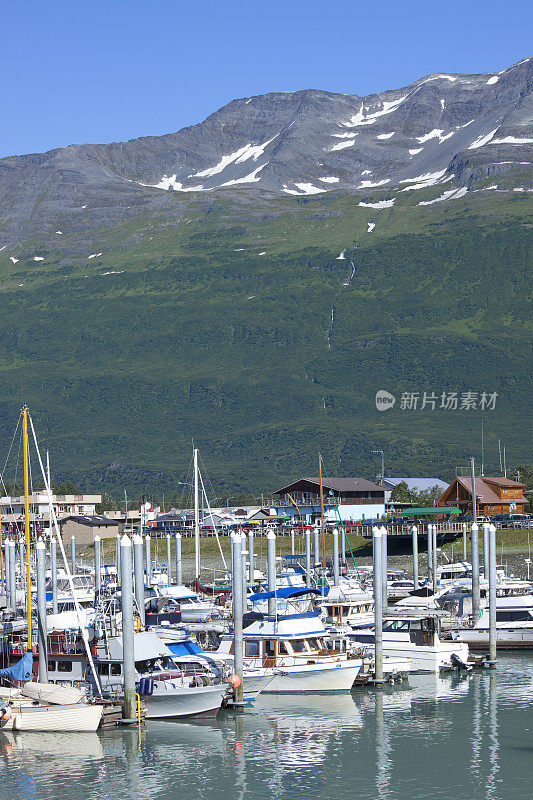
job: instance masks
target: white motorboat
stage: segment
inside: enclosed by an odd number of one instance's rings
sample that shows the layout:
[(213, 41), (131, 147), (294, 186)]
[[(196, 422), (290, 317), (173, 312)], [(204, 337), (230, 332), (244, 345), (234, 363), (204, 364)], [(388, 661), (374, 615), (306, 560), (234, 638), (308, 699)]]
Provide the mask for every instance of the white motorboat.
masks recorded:
[[(248, 667), (273, 669), (275, 673), (272, 682), (262, 691), (267, 692), (298, 692), (349, 691), (361, 669), (362, 658), (351, 653), (334, 651), (327, 647), (328, 634), (316, 612), (297, 615), (271, 617), (260, 615), (243, 630), (244, 648), (244, 662)], [(233, 650), (233, 634), (224, 634), (217, 652), (220, 655), (231, 655)]]
[[(161, 639), (168, 646), (176, 663), (181, 666), (188, 664), (193, 665), (197, 662), (206, 663), (219, 669), (224, 676), (235, 672), (233, 654), (223, 655), (204, 651), (199, 644), (191, 639), (188, 633), (182, 630), (168, 626), (161, 626), (155, 630)], [(268, 668), (260, 667), (251, 667), (245, 663), (243, 673), (243, 701), (252, 703), (259, 695), (272, 681), (274, 677), (274, 671)], [(228, 705), (232, 704), (232, 699), (228, 698)]]
[(359, 584), (352, 586), (347, 582), (342, 581), (338, 587), (331, 587), (326, 597), (320, 600), (319, 604), (322, 612), (322, 618), (327, 626), (331, 625), (338, 626), (347, 625), (352, 628), (367, 627), (374, 624), (374, 601), (372, 595), (362, 590)]
[[(134, 651), (136, 674), (139, 694), (145, 703), (147, 719), (201, 716), (216, 716), (226, 695), (227, 689), (224, 676), (210, 668), (206, 662), (187, 662), (182, 665), (174, 659), (169, 648), (151, 631), (134, 633)], [(121, 694), (123, 688), (122, 661), (122, 636), (111, 636), (97, 642), (95, 660), (98, 676), (103, 690)]]
[[(439, 634), (440, 625), (438, 616), (418, 613), (406, 615), (385, 615), (383, 622), (383, 655), (410, 659), (413, 671), (437, 672), (441, 669), (451, 668), (459, 663), (467, 665), (469, 654), (468, 645), (460, 642), (441, 641)], [(361, 644), (374, 644), (374, 631), (358, 630), (349, 634), (352, 639)]]
[[(496, 635), (497, 649), (533, 649), (533, 595), (519, 595), (515, 596), (496, 597)], [(475, 649), (489, 647), (489, 608), (485, 607), (481, 611), (480, 617), (473, 626), (460, 626), (451, 632), (453, 642), (463, 642)]]

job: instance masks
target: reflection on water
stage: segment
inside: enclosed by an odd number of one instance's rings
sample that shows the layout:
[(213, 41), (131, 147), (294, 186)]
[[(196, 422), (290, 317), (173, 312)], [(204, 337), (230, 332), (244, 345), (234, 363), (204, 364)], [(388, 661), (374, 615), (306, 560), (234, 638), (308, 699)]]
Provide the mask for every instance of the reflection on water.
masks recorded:
[(213, 798), (244, 800), (307, 800), (314, 797), (338, 800), (355, 797), (365, 800), (421, 800), (458, 797), (470, 800), (525, 800), (531, 798), (530, 760), (533, 749), (533, 657), (509, 654), (501, 657), (497, 671), (444, 676), (412, 675), (409, 682), (377, 690), (359, 688), (350, 695), (262, 695), (253, 708), (243, 713), (221, 712), (214, 723), (149, 721), (140, 738), (135, 730), (111, 730), (96, 734), (0, 733), (1, 776), (0, 798), (77, 800), (168, 799), (184, 796), (189, 800)]

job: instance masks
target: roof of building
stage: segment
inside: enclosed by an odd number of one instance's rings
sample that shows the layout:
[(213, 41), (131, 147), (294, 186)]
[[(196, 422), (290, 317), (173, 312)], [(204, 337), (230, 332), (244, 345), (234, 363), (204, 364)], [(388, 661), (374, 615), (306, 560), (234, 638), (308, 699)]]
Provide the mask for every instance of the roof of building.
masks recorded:
[(104, 516), (68, 515), (69, 516), (60, 521), (61, 522), (69, 520), (75, 521), (79, 524), (95, 527), (117, 526), (118, 520), (108, 518)]
[(525, 487), (525, 484), (516, 481), (508, 478), (502, 477), (491, 477), (483, 476), (483, 480), (489, 483), (504, 487), (508, 487), (517, 488)]
[[(372, 491), (384, 492), (384, 489), (376, 484), (363, 478), (335, 478), (327, 479), (323, 478), (322, 482), (324, 489), (331, 489), (334, 491), (345, 493), (353, 492)], [(320, 487), (320, 477), (303, 477), (276, 491), (276, 495), (288, 492), (302, 482), (306, 482)]]
[(431, 489), (436, 486), (443, 491), (448, 487), (448, 483), (437, 478), (427, 478), (423, 477), (417, 478), (392, 478), (386, 477), (383, 482), (386, 488), (392, 489), (401, 483), (405, 483), (410, 490), (426, 491)]
[[(496, 504), (500, 505), (512, 502), (510, 499), (500, 497), (490, 486), (489, 482), (498, 485), (497, 481), (506, 480), (505, 486), (513, 486), (519, 489), (524, 484), (518, 484), (508, 479), (498, 479), (475, 477), (475, 490), (477, 501), (486, 504)], [(471, 478), (459, 476), (456, 479), (467, 491), (471, 496), (472, 492), (472, 483)], [(513, 502), (524, 502), (523, 499), (518, 498)]]

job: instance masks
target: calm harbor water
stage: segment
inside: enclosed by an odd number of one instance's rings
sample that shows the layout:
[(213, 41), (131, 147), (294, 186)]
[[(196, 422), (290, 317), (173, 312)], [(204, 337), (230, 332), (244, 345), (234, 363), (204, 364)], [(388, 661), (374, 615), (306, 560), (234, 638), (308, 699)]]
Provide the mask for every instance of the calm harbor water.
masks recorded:
[(1, 767), (0, 798), (77, 800), (168, 799), (206, 800), (212, 798), (244, 800), (318, 798), (336, 799), (357, 797), (366, 800), (414, 800), (430, 798), (460, 798), (464, 800), (528, 800), (532, 797), (533, 713), (533, 655), (512, 654), (500, 656), (498, 671), (440, 677), (415, 674), (407, 682), (380, 690), (359, 688), (350, 695), (263, 696), (244, 714), (221, 711), (215, 723), (149, 722), (139, 737), (138, 731), (117, 729), (96, 734), (0, 734)]

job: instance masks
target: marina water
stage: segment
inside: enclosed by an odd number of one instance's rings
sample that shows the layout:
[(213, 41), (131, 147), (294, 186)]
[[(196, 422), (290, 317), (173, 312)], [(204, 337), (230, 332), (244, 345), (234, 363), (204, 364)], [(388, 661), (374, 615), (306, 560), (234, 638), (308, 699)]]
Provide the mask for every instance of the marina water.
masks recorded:
[(138, 728), (109, 730), (91, 734), (0, 733), (1, 770), (0, 799), (38, 800), (53, 797), (57, 800), (118, 800), (135, 798), (203, 800), (207, 798), (254, 800), (325, 798), (333, 800), (356, 797), (362, 800), (413, 800), (431, 798), (463, 798), (467, 800), (531, 800), (531, 759), (533, 751), (533, 656), (516, 653), (501, 654), (496, 671), (437, 675), (411, 675), (407, 682), (377, 690), (361, 687), (346, 695), (261, 695), (252, 707), (240, 714), (222, 710), (213, 723), (149, 721), (139, 735)]

